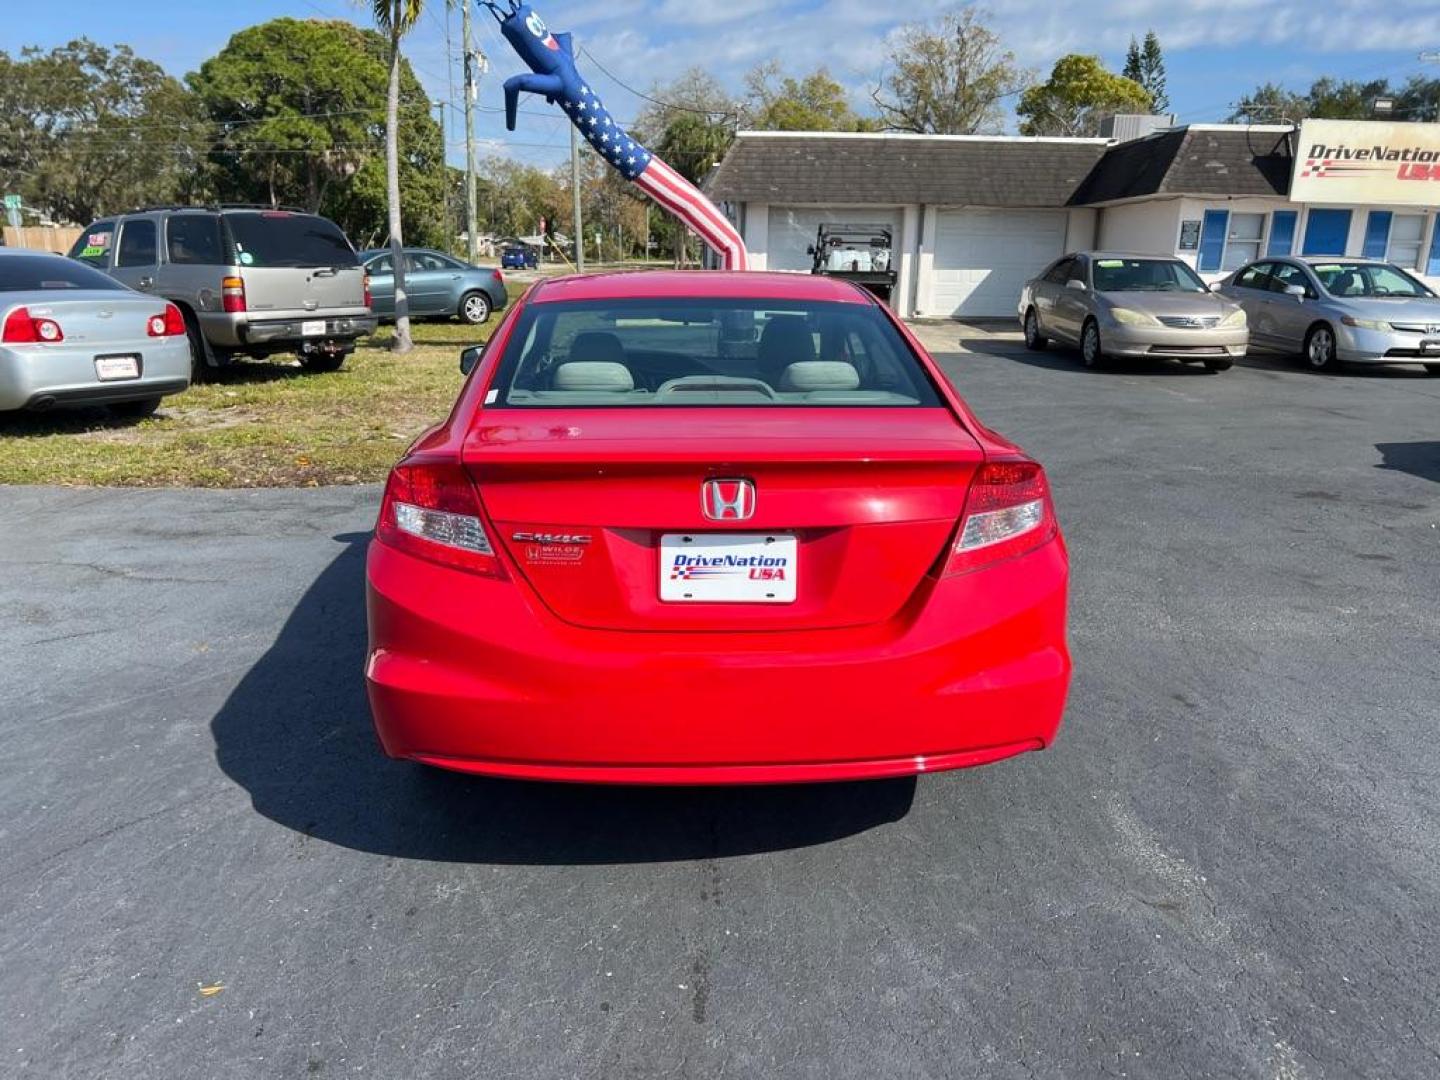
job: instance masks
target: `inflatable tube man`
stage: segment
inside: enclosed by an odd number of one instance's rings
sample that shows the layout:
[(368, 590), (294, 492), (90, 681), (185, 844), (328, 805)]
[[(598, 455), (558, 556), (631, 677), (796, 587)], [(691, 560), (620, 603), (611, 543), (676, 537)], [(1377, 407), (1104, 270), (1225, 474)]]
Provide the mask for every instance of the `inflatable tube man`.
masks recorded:
[(510, 78), (504, 83), (507, 129), (514, 131), (519, 94), (523, 91), (544, 96), (548, 103), (557, 103), (600, 156), (658, 203), (697, 233), (720, 257), (725, 269), (747, 269), (746, 246), (735, 228), (701, 191), (620, 128), (577, 70), (569, 33), (552, 34), (538, 14), (529, 5), (511, 0), (480, 0), (498, 19), (501, 32), (532, 72)]

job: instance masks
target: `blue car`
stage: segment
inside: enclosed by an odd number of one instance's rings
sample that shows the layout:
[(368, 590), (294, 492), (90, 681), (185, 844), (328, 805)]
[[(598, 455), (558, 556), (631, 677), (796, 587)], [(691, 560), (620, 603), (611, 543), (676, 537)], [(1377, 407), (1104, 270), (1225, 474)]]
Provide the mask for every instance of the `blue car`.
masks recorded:
[[(502, 310), (507, 304), (507, 293), (500, 269), (477, 267), (431, 249), (406, 248), (404, 252), (406, 288), (411, 318), (457, 318), (469, 324), (483, 324), (493, 312)], [(371, 309), (380, 318), (394, 318), (394, 278), (391, 252), (387, 248), (362, 252), (360, 258), (370, 277)]]
[(501, 265), (503, 269), (538, 269), (539, 261), (538, 254), (535, 249), (527, 245), (510, 245), (502, 248)]

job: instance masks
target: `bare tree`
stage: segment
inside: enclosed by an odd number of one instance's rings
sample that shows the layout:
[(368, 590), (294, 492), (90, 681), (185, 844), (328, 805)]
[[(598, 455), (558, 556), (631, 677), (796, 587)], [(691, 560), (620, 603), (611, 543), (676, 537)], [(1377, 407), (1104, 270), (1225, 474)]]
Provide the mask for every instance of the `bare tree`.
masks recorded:
[(1003, 127), (1003, 99), (1023, 91), (1033, 80), (1030, 73), (1018, 65), (1012, 52), (1004, 49), (998, 36), (984, 23), (984, 13), (966, 6), (949, 10), (933, 23), (914, 23), (901, 27), (891, 39), (887, 74), (872, 95), (886, 126), (895, 131), (936, 134), (971, 134), (997, 132)]

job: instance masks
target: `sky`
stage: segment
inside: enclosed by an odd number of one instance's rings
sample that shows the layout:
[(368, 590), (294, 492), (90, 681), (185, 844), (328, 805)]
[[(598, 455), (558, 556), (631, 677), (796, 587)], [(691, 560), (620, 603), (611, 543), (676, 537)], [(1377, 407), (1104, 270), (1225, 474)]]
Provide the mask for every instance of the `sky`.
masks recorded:
[[(1398, 83), (1413, 72), (1440, 76), (1440, 64), (1419, 62), (1417, 52), (1440, 49), (1440, 4), (1433, 0), (1167, 0), (1086, 0), (1079, 4), (1037, 0), (979, 4), (1017, 61), (1043, 76), (1058, 56), (1072, 51), (1099, 54), (1114, 71), (1120, 69), (1129, 40), (1153, 28), (1164, 49), (1172, 110), (1181, 123), (1219, 122), (1252, 87), (1269, 80), (1303, 91), (1319, 75), (1366, 80), (1385, 76)], [(870, 111), (869, 92), (882, 73), (887, 38), (904, 21), (921, 21), (948, 6), (941, 0), (913, 0), (903, 6), (872, 0), (537, 0), (535, 6), (553, 30), (568, 30), (614, 77), (582, 58), (580, 67), (617, 119), (630, 120), (645, 102), (635, 95), (700, 64), (738, 94), (745, 71), (774, 57), (790, 72), (805, 73), (822, 64), (850, 91), (856, 110)], [(348, 0), (243, 0), (226, 4), (197, 4), (190, 0), (74, 0), (67, 4), (32, 8), (0, 20), (0, 48), (14, 55), (23, 45), (56, 46), (82, 34), (106, 46), (123, 42), (180, 78), (223, 47), (232, 32), (278, 16), (348, 19), (368, 25), (370, 5)], [(568, 158), (567, 118), (537, 99), (524, 102), (517, 132), (504, 132), (502, 81), (521, 68), (483, 8), (475, 14), (480, 46), (491, 59), (491, 71), (481, 82), (477, 127), (484, 151), (548, 167)], [(431, 0), (404, 50), (433, 100), (460, 103), (460, 12), (439, 0)], [(457, 108), (447, 108), (447, 147), (452, 163), (463, 164), (463, 126)]]

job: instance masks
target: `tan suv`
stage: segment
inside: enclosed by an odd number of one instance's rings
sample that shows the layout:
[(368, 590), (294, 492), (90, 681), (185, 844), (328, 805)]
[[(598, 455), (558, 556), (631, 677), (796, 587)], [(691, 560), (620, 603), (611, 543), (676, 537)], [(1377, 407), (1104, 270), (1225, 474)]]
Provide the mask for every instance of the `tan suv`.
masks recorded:
[(339, 368), (359, 337), (375, 330), (366, 275), (351, 244), (339, 227), (324, 217), (293, 210), (226, 206), (218, 207), (149, 207), (95, 222), (87, 228), (69, 252), (71, 257), (102, 270), (131, 288), (175, 302), (185, 318), (196, 380), (238, 356), (263, 358), (276, 354), (296, 354), (307, 369), (327, 371)]

